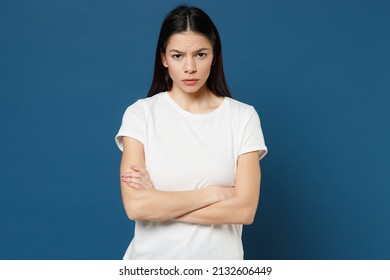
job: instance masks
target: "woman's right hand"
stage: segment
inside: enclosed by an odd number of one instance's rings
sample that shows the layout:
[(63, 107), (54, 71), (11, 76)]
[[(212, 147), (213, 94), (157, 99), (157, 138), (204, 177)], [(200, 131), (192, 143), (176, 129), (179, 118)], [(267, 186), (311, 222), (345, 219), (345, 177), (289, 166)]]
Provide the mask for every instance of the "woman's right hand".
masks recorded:
[[(132, 165), (130, 167), (130, 171), (122, 173), (121, 176), (121, 180), (127, 184), (128, 186), (138, 190), (145, 190), (149, 189), (153, 190), (155, 189), (152, 181), (147, 170), (138, 166)], [(234, 187), (229, 187), (217, 186), (213, 186), (209, 186), (207, 187), (217, 199), (219, 201), (225, 200), (234, 197)]]
[(131, 170), (127, 172), (122, 173), (121, 176), (121, 180), (127, 184), (128, 186), (139, 190), (154, 189), (154, 186), (149, 175), (148, 171), (144, 168), (137, 166), (133, 165), (129, 167)]

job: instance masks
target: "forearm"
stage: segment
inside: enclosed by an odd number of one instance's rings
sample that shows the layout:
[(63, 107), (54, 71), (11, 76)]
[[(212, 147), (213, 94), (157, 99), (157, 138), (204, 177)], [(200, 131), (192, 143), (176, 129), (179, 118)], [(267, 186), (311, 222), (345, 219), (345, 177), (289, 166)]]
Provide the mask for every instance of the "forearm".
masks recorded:
[[(236, 175), (235, 188), (231, 188), (214, 186), (196, 190), (176, 192), (167, 192), (155, 190), (153, 186), (149, 184), (150, 178), (145, 166), (143, 147), (141, 143), (128, 137), (128, 139), (124, 139), (124, 150), (121, 163), (121, 173), (129, 173), (126, 178), (122, 179), (121, 184), (122, 196), (125, 209), (129, 218), (135, 220), (163, 221), (168, 220), (175, 220), (188, 223), (209, 224), (248, 224), (252, 223), (257, 207), (260, 188), (260, 169), (258, 159), (258, 152), (253, 152), (242, 155), (238, 159)], [(132, 168), (137, 164), (140, 168)]]
[(216, 225), (225, 224), (250, 224), (253, 222), (257, 209), (260, 193), (260, 187), (261, 175), (259, 161), (259, 155), (257, 151), (239, 156), (237, 167), (234, 194), (231, 198), (219, 202), (176, 218), (175, 220), (180, 222), (202, 224), (212, 224)]
[(122, 189), (122, 195), (127, 215), (133, 220), (141, 220), (158, 221), (171, 220), (176, 217), (181, 216), (225, 199), (222, 194), (217, 188), (219, 187), (211, 187), (187, 191), (170, 192), (166, 191), (150, 190), (138, 190), (123, 184)]
[(121, 177), (121, 188), (123, 204), (128, 217), (134, 220), (147, 220), (154, 221), (171, 220), (177, 217), (217, 202), (232, 196), (232, 192), (230, 192), (225, 188), (215, 186), (196, 190), (177, 192), (169, 192), (157, 191), (149, 184), (150, 178), (145, 166), (144, 148), (142, 143), (130, 137), (124, 137), (123, 142), (124, 146), (123, 151), (120, 169), (121, 174), (126, 173), (130, 173), (127, 179)]
[(178, 217), (173, 220), (186, 223), (203, 224), (211, 224), (215, 225), (228, 224), (252, 224), (256, 212), (258, 199), (252, 203), (246, 203), (240, 196), (235, 196), (235, 197), (215, 203), (206, 207), (196, 210)]

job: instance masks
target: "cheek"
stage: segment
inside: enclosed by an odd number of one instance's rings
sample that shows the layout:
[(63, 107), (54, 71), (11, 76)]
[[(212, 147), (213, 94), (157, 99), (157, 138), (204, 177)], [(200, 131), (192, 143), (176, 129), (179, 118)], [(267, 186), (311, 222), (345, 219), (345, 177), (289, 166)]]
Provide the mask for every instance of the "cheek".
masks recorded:
[(178, 65), (170, 64), (168, 62), (168, 68), (167, 68), (169, 75), (173, 78), (178, 75), (179, 71), (178, 67), (176, 66)]
[(211, 71), (211, 65), (212, 67), (211, 63), (205, 63), (207, 64), (203, 64), (199, 66), (198, 71), (202, 72), (203, 74), (208, 76)]

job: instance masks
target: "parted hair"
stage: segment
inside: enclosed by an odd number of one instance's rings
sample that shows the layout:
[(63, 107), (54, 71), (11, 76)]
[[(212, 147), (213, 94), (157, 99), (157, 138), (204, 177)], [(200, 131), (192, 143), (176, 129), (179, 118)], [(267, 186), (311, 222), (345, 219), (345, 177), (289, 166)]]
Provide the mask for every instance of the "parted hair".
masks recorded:
[(170, 90), (172, 86), (172, 80), (169, 75), (167, 68), (163, 64), (161, 58), (161, 54), (166, 52), (168, 41), (171, 36), (177, 33), (189, 31), (203, 35), (207, 37), (211, 44), (213, 49), (214, 59), (211, 68), (210, 74), (206, 82), (207, 87), (217, 96), (221, 96), (232, 97), (226, 82), (223, 66), (222, 55), (222, 49), (220, 37), (216, 27), (208, 15), (199, 8), (182, 5), (172, 10), (166, 17), (163, 22), (161, 27), (156, 49), (154, 70), (152, 82), (147, 96), (150, 97), (161, 92)]

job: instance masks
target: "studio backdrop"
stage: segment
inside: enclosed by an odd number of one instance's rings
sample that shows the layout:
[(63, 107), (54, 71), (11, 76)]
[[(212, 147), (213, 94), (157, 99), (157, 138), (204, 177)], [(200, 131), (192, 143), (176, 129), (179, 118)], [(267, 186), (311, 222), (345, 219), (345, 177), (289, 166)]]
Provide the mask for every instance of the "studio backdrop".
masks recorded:
[[(390, 259), (390, 156), (389, 151), (390, 129), (390, 1), (366, 1), (344, 0), (206, 1), (187, 1), (203, 9), (211, 16), (221, 34), (225, 69), (230, 89), (237, 100), (254, 105), (259, 114), (269, 154), (261, 161), (262, 174), (261, 197), (254, 224), (244, 227), (245, 259)], [(134, 223), (127, 218), (123, 209), (119, 185), (119, 166), (121, 154), (114, 141), (124, 110), (137, 99), (145, 97), (151, 82), (156, 42), (161, 23), (167, 12), (184, 1), (74, 0), (1, 1), (0, 11), (0, 259), (120, 259), (132, 238)]]

